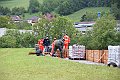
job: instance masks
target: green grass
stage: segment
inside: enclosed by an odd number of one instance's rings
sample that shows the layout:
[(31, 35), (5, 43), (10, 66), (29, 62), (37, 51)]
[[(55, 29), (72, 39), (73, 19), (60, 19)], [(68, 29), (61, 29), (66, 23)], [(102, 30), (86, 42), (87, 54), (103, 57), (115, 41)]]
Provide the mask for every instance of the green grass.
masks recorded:
[(34, 16), (38, 16), (39, 18), (40, 14), (41, 13), (36, 13), (28, 14), (30, 13), (25, 13), (25, 17), (23, 18), (28, 19)]
[[(96, 12), (94, 13), (99, 12), (104, 12), (102, 11), (107, 12), (109, 12), (110, 8), (108, 7), (93, 7), (89, 8), (85, 8), (78, 11), (70, 15), (67, 16), (74, 22), (76, 22), (80, 21), (81, 17), (87, 12), (94, 12), (92, 13)], [(97, 14), (96, 13), (96, 15), (97, 15)]]
[(33, 51), (33, 49), (25, 48), (16, 48), (12, 49), (8, 48), (0, 49), (0, 80), (120, 80), (120, 69), (116, 68), (110, 68), (106, 66), (89, 65), (85, 64), (81, 64), (76, 62), (68, 61), (58, 58), (54, 58), (47, 56), (41, 56), (29, 55), (27, 54), (31, 51)]
[[(25, 7), (25, 9), (27, 9), (29, 5), (29, 0), (10, 0), (6, 1), (0, 1), (0, 5), (6, 7), (8, 7), (12, 9), (14, 7)], [(42, 0), (37, 0), (42, 3), (44, 1)]]

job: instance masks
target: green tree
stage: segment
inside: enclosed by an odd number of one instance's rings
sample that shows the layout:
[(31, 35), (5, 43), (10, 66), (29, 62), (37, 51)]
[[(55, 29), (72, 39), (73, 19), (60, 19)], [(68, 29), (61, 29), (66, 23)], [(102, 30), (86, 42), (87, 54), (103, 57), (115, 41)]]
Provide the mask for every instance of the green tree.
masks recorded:
[(0, 43), (1, 43), (0, 47), (5, 48), (15, 48), (16, 46), (16, 41), (15, 37), (8, 35), (6, 36), (4, 36), (0, 38)]
[(44, 37), (50, 34), (49, 31), (50, 33), (50, 28), (52, 27), (51, 24), (52, 22), (46, 19), (42, 16), (42, 18), (40, 19), (38, 23), (33, 26), (33, 29), (37, 34), (40, 38), (43, 37)]
[(117, 18), (115, 19), (120, 19), (120, 8), (118, 8), (118, 3), (115, 3), (111, 5), (111, 10), (112, 14)]
[(23, 29), (28, 30), (32, 30), (32, 28), (31, 24), (28, 23), (23, 21), (24, 22), (20, 22), (14, 23), (17, 27), (17, 29)]
[(76, 29), (74, 28), (72, 23), (71, 20), (66, 17), (58, 17), (56, 18), (55, 18), (52, 24), (53, 24), (53, 28), (52, 26), (50, 33), (51, 32), (52, 37), (60, 38), (61, 37), (66, 33), (71, 37), (75, 35), (73, 34), (76, 34)]
[(10, 15), (11, 14), (11, 10), (7, 7), (4, 7), (0, 6), (0, 15)]
[(31, 0), (29, 1), (29, 5), (28, 9), (29, 13), (32, 13), (39, 12), (40, 4), (38, 1), (39, 0)]
[(64, 17), (57, 17), (55, 18), (51, 21), (47, 20), (44, 18), (41, 19), (38, 23), (33, 26), (34, 30), (34, 32), (36, 32), (39, 38), (42, 38), (46, 36), (46, 35), (50, 37), (52, 37), (52, 40), (55, 36), (57, 39), (64, 37), (62, 36), (66, 33), (72, 38), (73, 38), (72, 40), (71, 38), (71, 42), (74, 41), (74, 37), (74, 36), (76, 33), (76, 29), (74, 28), (72, 23), (68, 18)]
[(16, 28), (16, 27), (12, 22), (11, 24), (11, 20), (10, 17), (4, 16), (0, 16), (0, 28), (7, 28), (11, 29), (12, 28)]
[(91, 46), (91, 48), (96, 49), (108, 49), (106, 48), (110, 45), (114, 45), (115, 43), (115, 39), (114, 41), (116, 30), (115, 32), (116, 22), (114, 19), (114, 18), (109, 15), (107, 16), (105, 16), (100, 19), (97, 20), (96, 23), (93, 28), (92, 37), (91, 43), (93, 43)]
[(31, 48), (32, 47), (33, 48), (35, 44), (36, 44), (38, 39), (32, 34), (34, 33), (25, 32), (27, 33), (20, 33), (19, 30), (16, 29), (12, 30), (14, 29), (10, 30), (9, 29), (5, 32), (7, 33), (1, 37), (0, 38), (0, 45), (1, 43), (0, 47), (3, 48), (24, 48), (22, 47)]
[(24, 7), (16, 7), (12, 8), (12, 15), (23, 15), (26, 11)]

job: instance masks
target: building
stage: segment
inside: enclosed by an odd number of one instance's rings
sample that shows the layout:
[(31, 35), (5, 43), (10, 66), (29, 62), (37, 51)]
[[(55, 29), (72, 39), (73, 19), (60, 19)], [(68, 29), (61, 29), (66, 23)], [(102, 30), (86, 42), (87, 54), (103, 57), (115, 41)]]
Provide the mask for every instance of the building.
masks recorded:
[(88, 30), (92, 30), (94, 28), (92, 26), (96, 23), (94, 22), (76, 22), (75, 24), (74, 22), (74, 27), (79, 31), (84, 34), (86, 34), (84, 33)]
[(54, 17), (54, 15), (50, 13), (46, 13), (45, 15), (44, 13), (44, 18), (48, 20), (49, 21), (51, 21)]
[[(74, 22), (74, 27), (83, 34), (86, 34), (84, 33), (88, 30), (92, 30), (93, 28), (93, 24), (94, 26), (95, 22), (76, 22), (75, 24)], [(117, 22), (117, 26), (116, 29), (115, 27), (116, 31), (120, 32), (120, 20), (118, 20)]]
[(22, 21), (21, 17), (19, 16), (11, 16), (11, 20), (14, 22), (18, 22)]
[(40, 20), (40, 18), (36, 16), (34, 16), (28, 19), (27, 20), (28, 23), (32, 25), (32, 26)]

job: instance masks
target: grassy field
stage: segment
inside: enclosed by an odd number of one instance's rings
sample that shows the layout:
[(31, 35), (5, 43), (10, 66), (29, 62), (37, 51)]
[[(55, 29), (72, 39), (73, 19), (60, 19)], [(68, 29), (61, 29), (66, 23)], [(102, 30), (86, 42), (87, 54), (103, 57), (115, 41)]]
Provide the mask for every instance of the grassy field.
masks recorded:
[[(0, 1), (0, 5), (5, 6), (3, 7), (8, 7), (12, 9), (14, 7), (25, 7), (25, 9), (27, 9), (29, 4), (29, 0), (9, 0), (7, 1)], [(44, 1), (42, 0), (37, 0), (42, 3)]]
[[(76, 22), (80, 21), (81, 17), (87, 12), (94, 12), (92, 13), (96, 12), (94, 13), (98, 12), (102, 12), (105, 11), (105, 12), (109, 12), (110, 8), (108, 7), (93, 7), (89, 8), (85, 8), (78, 11), (70, 15), (67, 16), (73, 21)], [(96, 15), (97, 15), (97, 14), (96, 13)]]
[(110, 68), (106, 66), (100, 66), (94, 65), (82, 64), (75, 62), (68, 61), (58, 58), (54, 58), (47, 56), (41, 56), (29, 55), (27, 54), (31, 51), (33, 51), (33, 49), (25, 48), (16, 48), (12, 49), (6, 48), (4, 49), (0, 49), (0, 80), (120, 80), (120, 69), (116, 68)]

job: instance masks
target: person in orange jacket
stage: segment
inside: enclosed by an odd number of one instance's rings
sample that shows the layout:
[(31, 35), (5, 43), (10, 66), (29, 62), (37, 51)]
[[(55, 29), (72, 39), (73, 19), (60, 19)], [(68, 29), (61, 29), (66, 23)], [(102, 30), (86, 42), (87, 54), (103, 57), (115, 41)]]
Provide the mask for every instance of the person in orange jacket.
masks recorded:
[(39, 48), (43, 53), (44, 48), (43, 43), (44, 39), (43, 38), (38, 41), (39, 47)]
[(70, 38), (66, 33), (63, 38), (64, 40), (64, 48), (67, 49), (68, 49), (68, 47), (70, 43)]
[(68, 35), (66, 33), (63, 38), (64, 40), (64, 57), (67, 58), (68, 56), (68, 48), (70, 43), (70, 39)]

